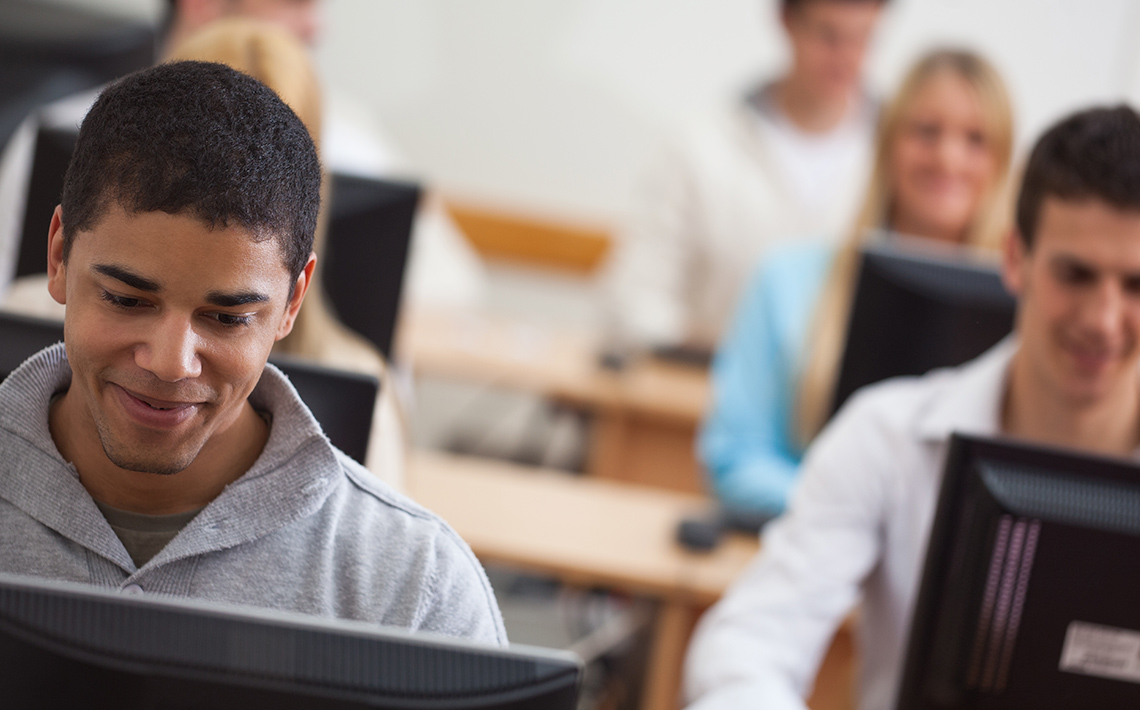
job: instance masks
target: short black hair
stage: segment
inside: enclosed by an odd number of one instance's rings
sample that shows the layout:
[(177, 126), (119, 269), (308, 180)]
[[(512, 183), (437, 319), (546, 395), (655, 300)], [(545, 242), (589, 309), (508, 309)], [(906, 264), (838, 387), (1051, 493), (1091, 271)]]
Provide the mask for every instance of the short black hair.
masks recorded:
[(221, 64), (202, 62), (171, 62), (130, 74), (104, 90), (84, 120), (65, 179), (61, 202), (65, 261), (78, 232), (93, 228), (114, 202), (130, 213), (157, 212), (192, 215), (216, 229), (238, 224), (258, 240), (276, 239), (294, 283), (311, 254), (320, 203), (321, 171), (314, 144), (304, 124), (272, 90), (251, 77)]
[(781, 4), (781, 11), (786, 12), (800, 9), (804, 6), (813, 2), (821, 2), (825, 1), (834, 2), (876, 2), (884, 6), (889, 0), (780, 0)]
[(1140, 212), (1140, 115), (1128, 105), (1100, 107), (1082, 111), (1065, 118), (1048, 130), (1036, 143), (1027, 162), (1018, 199), (1016, 219), (1018, 230), (1026, 246), (1031, 247), (1037, 230), (1042, 206), (1047, 196), (1068, 200), (1099, 199), (1117, 209)]

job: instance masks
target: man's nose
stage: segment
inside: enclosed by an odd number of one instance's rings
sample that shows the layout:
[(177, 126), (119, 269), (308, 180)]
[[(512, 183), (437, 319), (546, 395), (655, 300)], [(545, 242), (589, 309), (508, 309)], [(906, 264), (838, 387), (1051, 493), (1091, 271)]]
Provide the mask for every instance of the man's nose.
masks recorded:
[(146, 335), (144, 344), (135, 351), (136, 364), (164, 381), (175, 382), (183, 379), (198, 377), (201, 373), (201, 364), (198, 352), (200, 338), (193, 330), (189, 318), (175, 314), (169, 314), (159, 320)]
[(1124, 310), (1124, 301), (1125, 297), (1121, 285), (1110, 279), (1104, 279), (1097, 286), (1085, 303), (1082, 314), (1082, 324), (1087, 328), (1108, 336), (1113, 335), (1120, 327)]

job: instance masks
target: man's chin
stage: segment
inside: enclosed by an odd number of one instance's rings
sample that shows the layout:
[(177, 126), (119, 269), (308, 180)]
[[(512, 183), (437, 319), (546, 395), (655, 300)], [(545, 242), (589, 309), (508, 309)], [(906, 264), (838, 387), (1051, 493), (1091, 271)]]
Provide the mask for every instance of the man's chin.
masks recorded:
[(186, 469), (193, 462), (193, 457), (179, 456), (172, 456), (167, 452), (151, 452), (125, 451), (118, 447), (109, 446), (104, 442), (104, 453), (113, 464), (122, 469), (136, 472), (160, 475), (174, 475)]

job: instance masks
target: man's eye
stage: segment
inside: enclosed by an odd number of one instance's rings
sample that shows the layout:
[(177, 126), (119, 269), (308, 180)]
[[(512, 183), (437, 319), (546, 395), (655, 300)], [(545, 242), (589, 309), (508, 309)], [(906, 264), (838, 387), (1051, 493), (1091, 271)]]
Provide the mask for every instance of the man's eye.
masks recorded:
[(1083, 285), (1091, 283), (1096, 280), (1096, 275), (1092, 270), (1084, 268), (1080, 266), (1071, 264), (1064, 264), (1058, 266), (1055, 271), (1058, 280), (1069, 285)]
[(103, 300), (121, 309), (133, 309), (143, 304), (139, 299), (135, 298), (120, 296), (106, 291), (102, 291), (101, 296)]
[(227, 327), (235, 327), (248, 326), (252, 319), (252, 315), (237, 315), (225, 313), (216, 313), (212, 316), (220, 324)]

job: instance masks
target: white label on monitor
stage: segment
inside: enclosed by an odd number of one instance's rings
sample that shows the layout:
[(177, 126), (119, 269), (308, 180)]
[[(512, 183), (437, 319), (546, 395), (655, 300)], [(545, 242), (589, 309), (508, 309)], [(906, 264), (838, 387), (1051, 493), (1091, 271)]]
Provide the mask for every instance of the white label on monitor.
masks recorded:
[(1140, 632), (1077, 621), (1072, 621), (1068, 627), (1059, 667), (1063, 671), (1086, 675), (1140, 683)]

